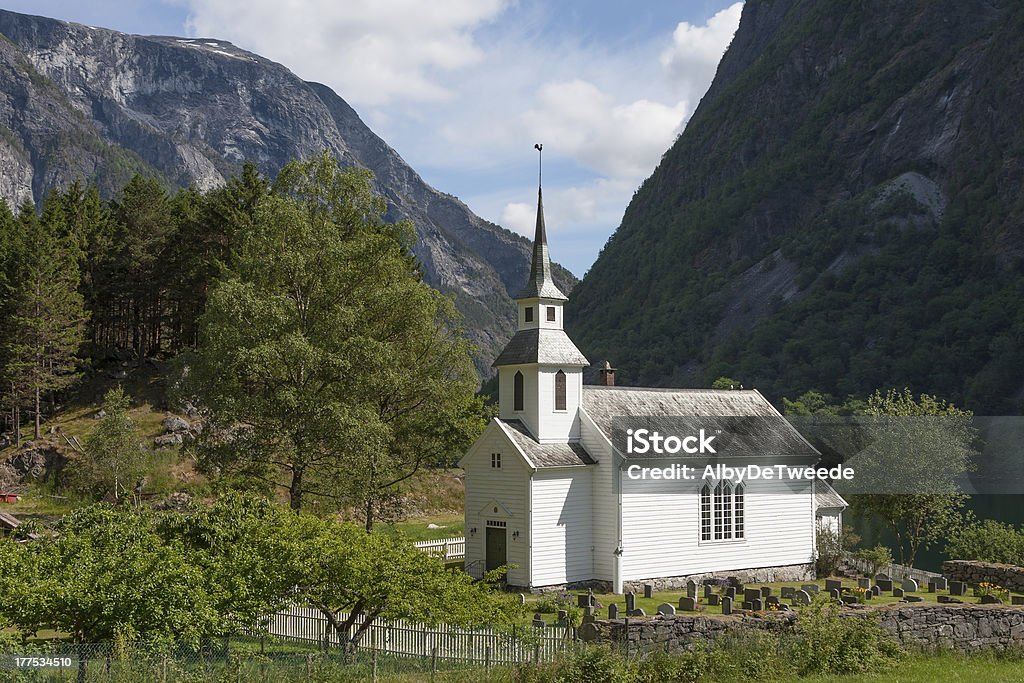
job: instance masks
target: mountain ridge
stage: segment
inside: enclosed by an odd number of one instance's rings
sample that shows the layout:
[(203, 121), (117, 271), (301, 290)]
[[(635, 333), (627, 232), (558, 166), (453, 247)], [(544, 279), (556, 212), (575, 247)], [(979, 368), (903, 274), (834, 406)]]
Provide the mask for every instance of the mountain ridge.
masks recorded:
[[(415, 250), (428, 284), (453, 296), (465, 319), (467, 334), (480, 348), (478, 368), (485, 377), (491, 361), (516, 328), (511, 294), (527, 279), (530, 245), (527, 239), (476, 216), (463, 202), (430, 186), (389, 146), (363, 123), (356, 111), (329, 87), (300, 79), (282, 65), (218, 39), (130, 35), (107, 29), (0, 10), (0, 182), (0, 196), (17, 205), (27, 197), (38, 204), (45, 192), (80, 178), (97, 183), (105, 197), (113, 196), (135, 172), (159, 176), (170, 186), (210, 189), (239, 171), (244, 161), (253, 161), (263, 173), (273, 176), (288, 160), (311, 157), (326, 148), (344, 164), (364, 166), (375, 172), (375, 189), (388, 199), (388, 220), (410, 219), (417, 230)], [(559, 265), (555, 275), (566, 289), (573, 288), (576, 278)]]

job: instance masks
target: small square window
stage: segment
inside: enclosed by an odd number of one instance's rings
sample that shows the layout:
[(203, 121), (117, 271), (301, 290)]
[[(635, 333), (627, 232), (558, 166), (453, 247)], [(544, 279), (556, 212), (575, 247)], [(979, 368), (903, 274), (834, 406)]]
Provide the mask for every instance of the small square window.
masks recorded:
[(491, 453), (491, 464), (492, 468), (501, 468), (501, 453)]
[(555, 307), (548, 307), (546, 312), (547, 316), (547, 321), (554, 322), (556, 319), (556, 311)]
[(532, 306), (524, 308), (524, 318), (525, 322), (533, 322), (533, 315), (534, 311)]

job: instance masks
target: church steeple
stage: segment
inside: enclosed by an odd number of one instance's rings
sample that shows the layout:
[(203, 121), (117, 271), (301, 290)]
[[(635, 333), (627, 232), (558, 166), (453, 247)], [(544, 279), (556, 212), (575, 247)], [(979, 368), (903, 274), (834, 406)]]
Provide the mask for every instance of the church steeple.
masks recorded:
[[(542, 187), (539, 181), (536, 230), (529, 278), (525, 286), (516, 297), (518, 330), (492, 365), (499, 370), (499, 414), (501, 419), (521, 421), (533, 437), (542, 443), (574, 441), (579, 438), (579, 407), (582, 394), (582, 370), (589, 362), (565, 333), (563, 327), (564, 304), (569, 298), (554, 284), (548, 249), (543, 209)], [(534, 147), (541, 153), (542, 144)]]
[[(539, 165), (538, 182), (538, 199), (536, 223), (530, 274), (525, 287), (515, 299), (540, 298), (565, 300), (569, 299), (561, 292), (552, 279), (543, 208), (541, 167)], [(535, 147), (539, 153), (539, 160), (542, 153), (543, 145), (537, 143)]]

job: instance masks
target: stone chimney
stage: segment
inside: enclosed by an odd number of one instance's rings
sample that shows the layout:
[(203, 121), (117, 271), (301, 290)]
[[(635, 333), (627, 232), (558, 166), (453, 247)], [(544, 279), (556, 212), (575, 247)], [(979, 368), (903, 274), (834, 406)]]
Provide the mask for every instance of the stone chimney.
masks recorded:
[(600, 379), (599, 384), (602, 386), (608, 386), (610, 387), (615, 386), (615, 368), (611, 367), (610, 362), (606, 360), (600, 370)]

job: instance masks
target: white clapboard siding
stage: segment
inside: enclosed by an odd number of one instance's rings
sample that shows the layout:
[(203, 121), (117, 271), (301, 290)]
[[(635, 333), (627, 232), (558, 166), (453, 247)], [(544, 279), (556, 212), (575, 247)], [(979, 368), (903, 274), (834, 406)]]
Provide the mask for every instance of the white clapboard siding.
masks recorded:
[(462, 559), (465, 557), (465, 537), (453, 537), (444, 539), (414, 542), (414, 546), (426, 552), (442, 558), (447, 561)]
[(589, 417), (584, 414), (581, 418), (581, 444), (590, 455), (597, 461), (597, 465), (591, 468), (592, 488), (592, 518), (594, 550), (593, 558), (594, 566), (594, 579), (609, 581), (614, 580), (614, 553), (618, 540), (618, 510), (614, 482), (616, 471), (613, 454), (610, 445), (597, 428)]
[(592, 495), (591, 468), (574, 467), (538, 470), (534, 475), (532, 483), (532, 537), (533, 555), (531, 564), (533, 585), (540, 586), (593, 579)]
[[(361, 636), (356, 648), (362, 650), (374, 650), (385, 654), (414, 657), (431, 657), (436, 655), (438, 659), (504, 665), (551, 660), (574, 640), (575, 634), (572, 629), (549, 627), (538, 633), (528, 642), (491, 629), (462, 629), (446, 625), (428, 626), (401, 620), (376, 620)], [(339, 645), (338, 638), (330, 629), (328, 620), (316, 608), (293, 606), (286, 610), (271, 616), (267, 622), (267, 631), (269, 635), (285, 639)], [(348, 618), (349, 613), (339, 613), (338, 618), (342, 621)], [(354, 623), (356, 629), (364, 622), (359, 616)]]
[[(505, 521), (508, 529), (506, 542), (507, 562), (518, 566), (507, 574), (508, 584), (529, 585), (528, 514), (529, 470), (515, 448), (496, 423), (492, 422), (467, 454), (461, 463), (465, 471), (465, 494), (464, 521), (465, 545), (464, 554), (465, 570), (476, 578), (481, 578), (485, 568), (485, 528), (488, 520)], [(501, 468), (491, 468), (491, 453), (501, 453)], [(513, 539), (512, 533), (520, 530), (520, 537)], [(505, 518), (505, 509), (510, 516)], [(498, 506), (498, 513), (492, 510)]]
[(631, 480), (622, 472), (623, 540), (623, 579), (628, 580), (806, 563), (813, 561), (814, 545), (814, 515), (809, 483), (801, 484), (759, 480), (745, 484), (745, 538), (741, 540), (700, 542), (698, 482)]

